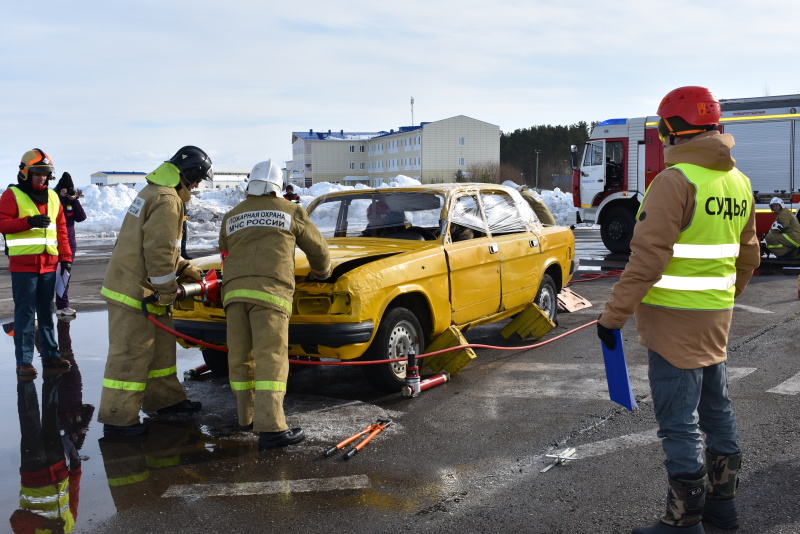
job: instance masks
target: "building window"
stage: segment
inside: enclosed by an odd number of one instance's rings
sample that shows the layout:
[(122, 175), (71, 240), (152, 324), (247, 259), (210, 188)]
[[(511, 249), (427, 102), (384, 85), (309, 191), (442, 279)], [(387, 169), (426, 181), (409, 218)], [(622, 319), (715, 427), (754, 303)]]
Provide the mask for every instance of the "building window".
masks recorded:
[(355, 152), (355, 147), (354, 145), (350, 145), (349, 147), (349, 151), (352, 153)]
[(466, 141), (465, 137), (459, 137), (458, 140), (458, 144), (461, 146), (465, 146), (466, 142)]
[(363, 170), (365, 169), (365, 164), (366, 163), (362, 162), (360, 164), (360, 169)]
[(349, 164), (349, 168), (352, 170), (356, 169), (355, 168), (355, 164), (356, 163), (352, 162)]
[(359, 147), (359, 151), (363, 153), (364, 151), (365, 153), (365, 147), (366, 146), (362, 145)]
[(458, 158), (458, 165), (459, 167), (463, 167), (465, 164), (465, 158), (461, 157), (462, 158)]

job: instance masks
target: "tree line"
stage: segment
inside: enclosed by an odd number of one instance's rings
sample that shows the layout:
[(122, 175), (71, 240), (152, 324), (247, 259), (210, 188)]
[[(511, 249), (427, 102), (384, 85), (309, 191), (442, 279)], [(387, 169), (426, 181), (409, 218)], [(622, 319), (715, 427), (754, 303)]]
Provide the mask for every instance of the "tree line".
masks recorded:
[(500, 164), (474, 163), (468, 166), (461, 177), (456, 177), (457, 181), (470, 181), (498, 183), (509, 180), (519, 184), (524, 184), (531, 188), (548, 189), (559, 187), (563, 190), (569, 189), (572, 175), (570, 145), (577, 145), (581, 151), (584, 144), (588, 139), (591, 129), (596, 123), (589, 124), (582, 121), (571, 125), (542, 125), (501, 133), (500, 142)]

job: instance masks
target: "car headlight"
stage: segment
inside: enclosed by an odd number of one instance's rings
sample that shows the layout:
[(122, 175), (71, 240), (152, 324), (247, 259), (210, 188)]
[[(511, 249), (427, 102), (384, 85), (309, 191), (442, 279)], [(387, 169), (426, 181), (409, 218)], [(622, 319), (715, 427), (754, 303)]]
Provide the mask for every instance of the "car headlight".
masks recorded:
[(296, 303), (298, 315), (338, 315), (350, 313), (351, 300), (349, 294), (343, 293), (331, 295), (305, 295), (298, 297)]

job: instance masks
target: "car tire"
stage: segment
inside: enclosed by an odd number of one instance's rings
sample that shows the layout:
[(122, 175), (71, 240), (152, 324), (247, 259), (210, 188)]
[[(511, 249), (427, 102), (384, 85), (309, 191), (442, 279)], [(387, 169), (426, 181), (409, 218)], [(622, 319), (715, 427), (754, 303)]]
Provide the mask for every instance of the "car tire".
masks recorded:
[(555, 323), (558, 309), (557, 292), (555, 283), (550, 275), (545, 274), (542, 278), (537, 294), (534, 301), (538, 307), (544, 311), (550, 320)]
[(612, 207), (601, 227), (601, 237), (604, 245), (610, 252), (625, 253), (630, 252), (630, 243), (633, 233), (635, 222), (635, 215), (629, 208), (621, 206)]
[(228, 354), (227, 352), (215, 349), (206, 348), (201, 351), (204, 360), (210, 371), (221, 377), (226, 377), (229, 375), (228, 360)]
[[(418, 355), (424, 346), (424, 336), (420, 322), (413, 312), (403, 307), (394, 307), (387, 310), (379, 325), (377, 332), (370, 346), (362, 357), (363, 360), (376, 361), (398, 358), (407, 355), (412, 346)], [(363, 370), (370, 384), (379, 391), (398, 392), (405, 384), (407, 362), (394, 362), (393, 363), (364, 365)]]

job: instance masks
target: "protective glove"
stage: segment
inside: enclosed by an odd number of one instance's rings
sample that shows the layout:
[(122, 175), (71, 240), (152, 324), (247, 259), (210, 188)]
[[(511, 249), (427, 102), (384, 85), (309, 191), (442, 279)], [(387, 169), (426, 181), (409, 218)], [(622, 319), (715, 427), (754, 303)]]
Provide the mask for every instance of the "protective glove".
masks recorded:
[(307, 276), (307, 280), (310, 281), (321, 281), (325, 280), (331, 276), (331, 271), (329, 271), (323, 275), (317, 274), (313, 271), (310, 271), (308, 275)]
[(62, 272), (65, 271), (71, 273), (72, 262), (67, 261), (60, 262)]
[(199, 281), (203, 279), (203, 272), (198, 268), (192, 265), (187, 265), (182, 271), (180, 276), (183, 278)]
[(613, 333), (616, 330), (607, 328), (598, 322), (597, 325), (597, 333), (598, 337), (608, 350), (614, 350), (616, 344), (616, 340)]
[(176, 300), (177, 295), (176, 291), (171, 293), (158, 293), (159, 298), (156, 304), (160, 306), (169, 306), (173, 304)]
[(41, 215), (31, 216), (27, 217), (27, 222), (31, 228), (45, 228), (49, 226), (51, 221), (50, 216), (39, 214)]

